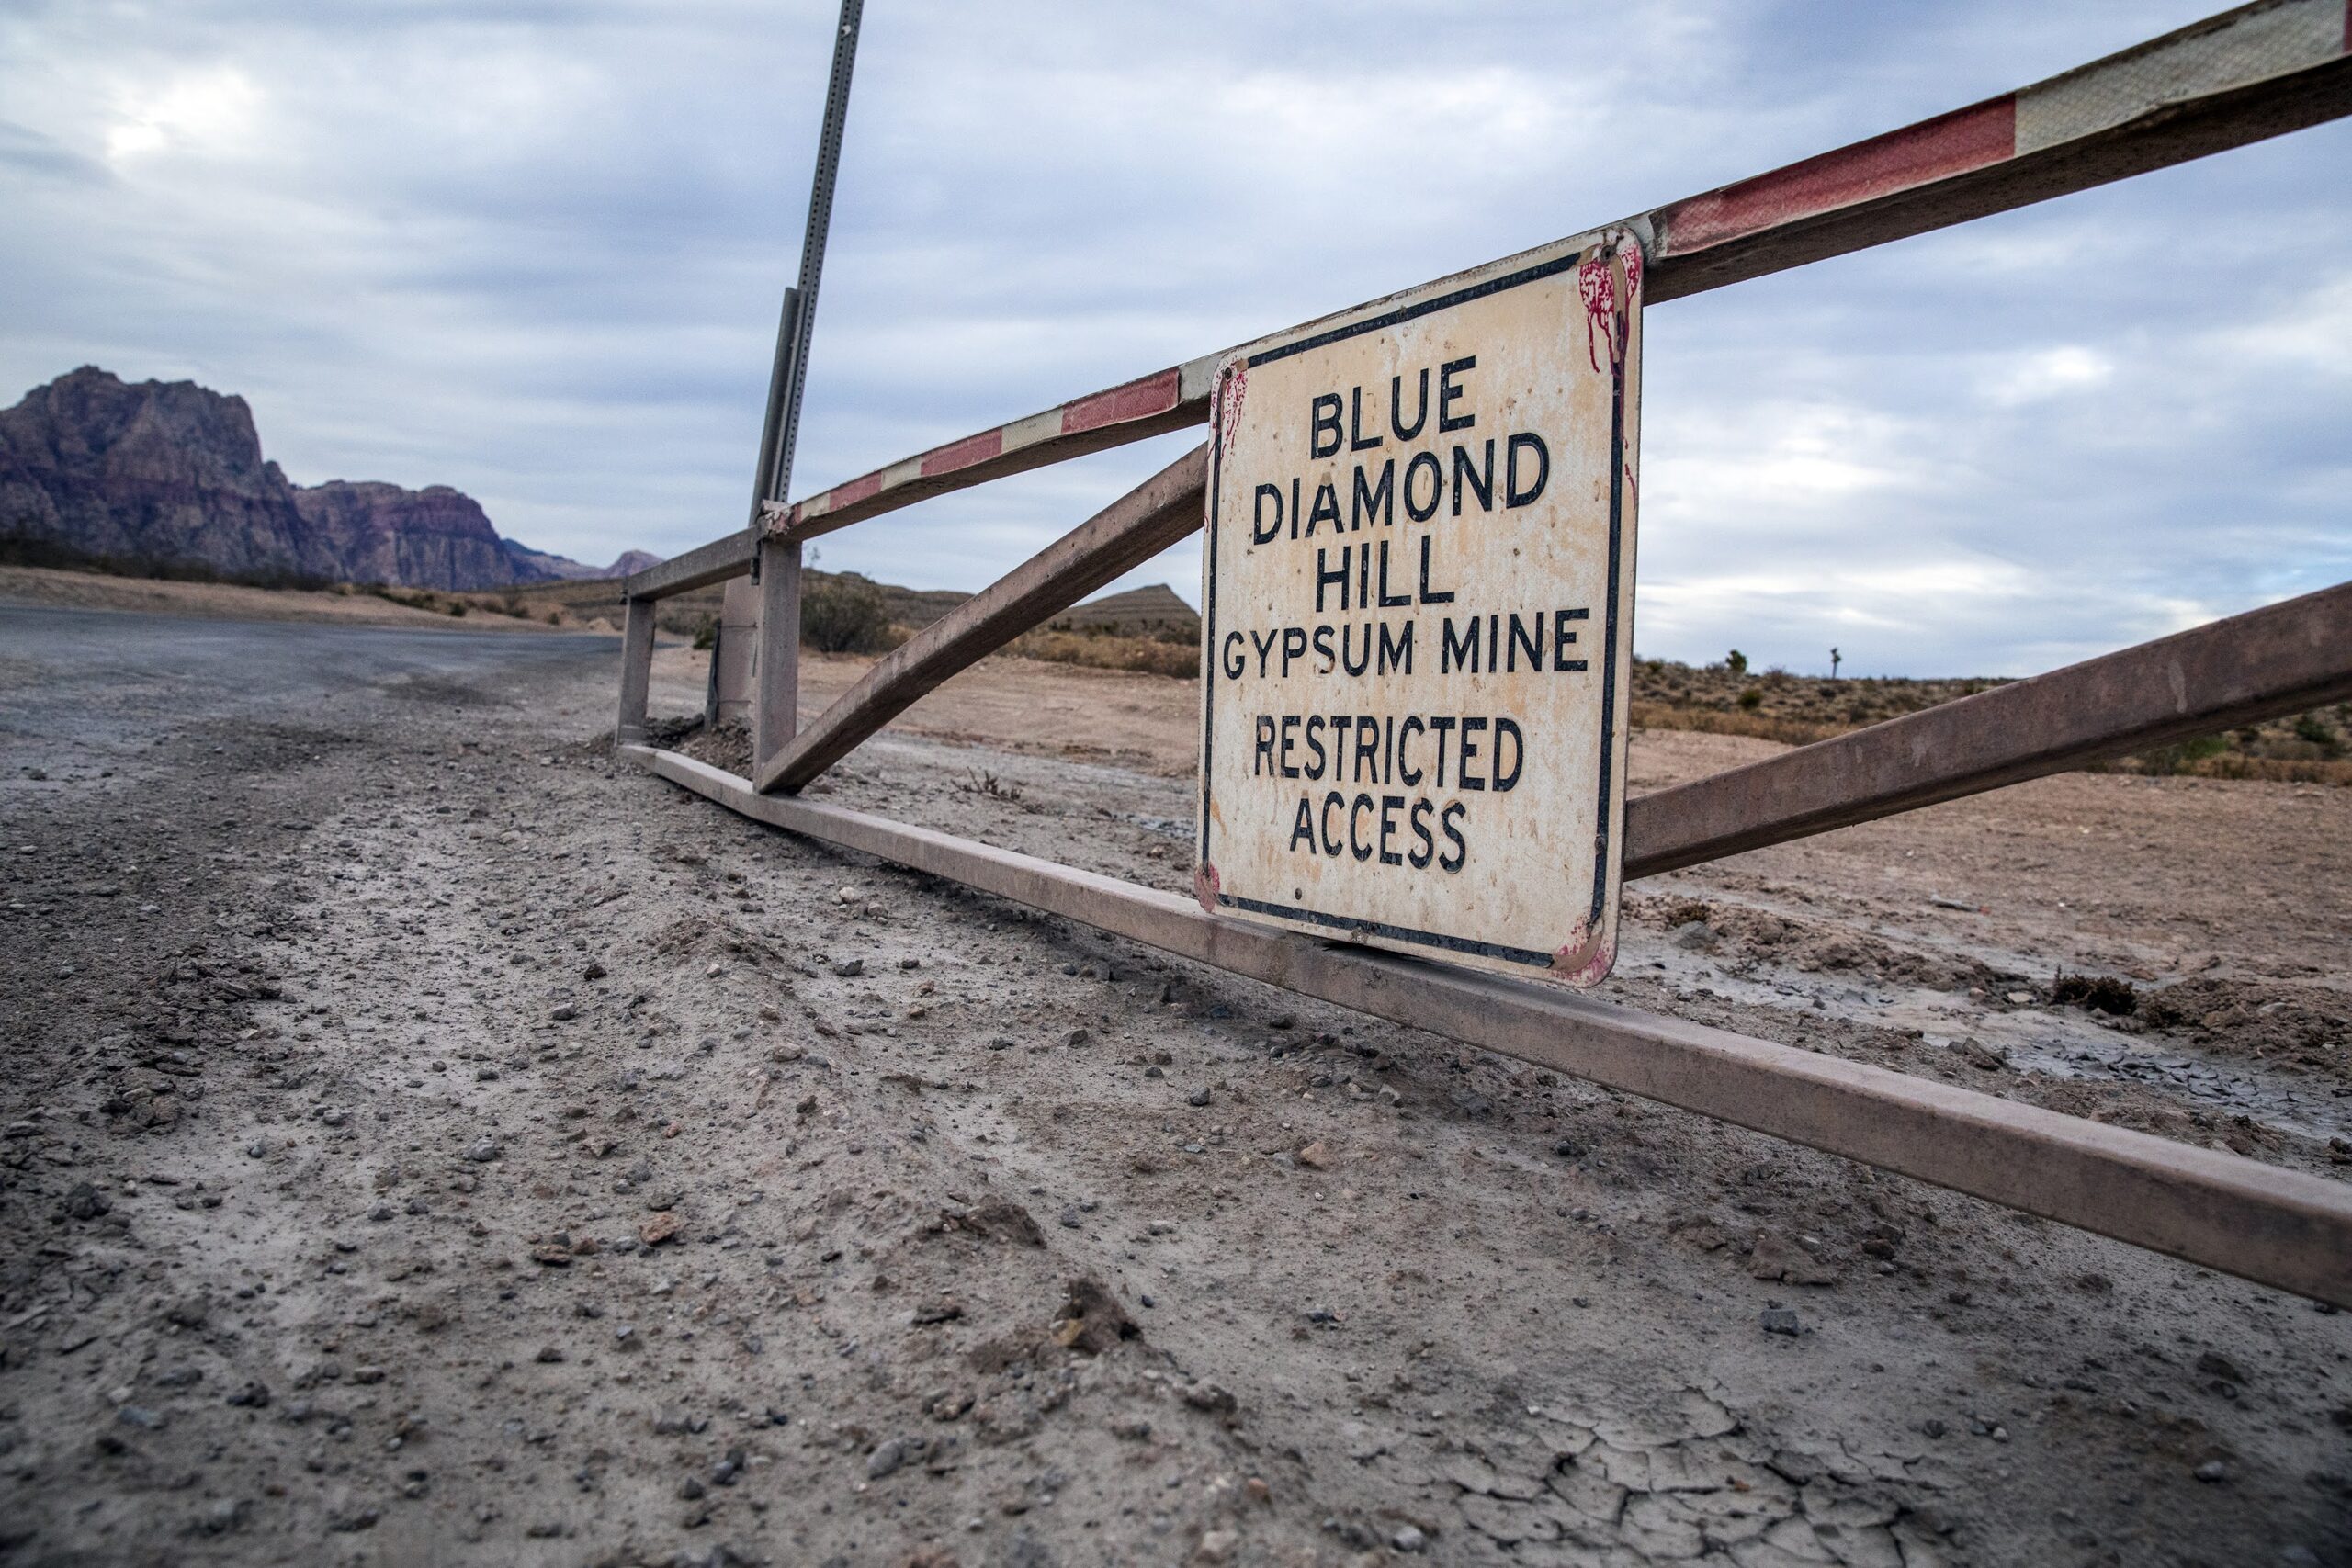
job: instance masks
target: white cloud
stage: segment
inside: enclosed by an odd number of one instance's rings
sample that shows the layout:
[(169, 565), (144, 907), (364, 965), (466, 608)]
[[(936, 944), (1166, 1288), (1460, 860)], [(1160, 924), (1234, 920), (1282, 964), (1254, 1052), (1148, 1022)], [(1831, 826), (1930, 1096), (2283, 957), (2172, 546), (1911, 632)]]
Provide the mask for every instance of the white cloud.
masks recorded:
[(119, 166), (153, 153), (176, 151), (212, 157), (238, 152), (249, 143), (260, 118), (262, 94), (242, 70), (227, 65), (175, 74), (160, 84), (119, 86), (115, 93), (117, 118), (104, 139), (107, 160)]
[[(0, 12), (1, 398), (91, 360), (134, 378), (190, 376), (252, 399), (266, 443), (294, 475), (455, 483), (475, 492), (507, 533), (586, 558), (692, 547), (741, 517), (779, 295), (796, 259), (834, 0), (316, 6), (288, 0), (38, 0)], [(1182, 9), (910, 0), (868, 13), (798, 460), (804, 491), (1231, 342), (1767, 168), (2090, 59), (2201, 14), (2207, 0), (2163, 0), (2147, 15), (1991, 0), (1919, 18), (1702, 0), (1610, 9), (1365, 2), (1345, 13), (1213, 0)], [(1660, 307), (1649, 324), (1641, 558), (1644, 653), (1817, 662), (1837, 640), (1861, 669), (2016, 672), (2352, 575), (2342, 431), (2352, 423), (2352, 217), (2340, 194), (2352, 129), (2338, 123), (1999, 218)], [(932, 586), (978, 587), (1176, 455), (1187, 434), (944, 498), (827, 538), (827, 561)], [(1197, 550), (1186, 544), (1133, 576), (1197, 592)]]
[(2283, 305), (2241, 323), (2221, 323), (2205, 336), (2205, 349), (2252, 367), (2284, 366), (2339, 381), (2352, 376), (2352, 272), (2292, 295)]
[(2093, 390), (2105, 386), (2115, 375), (2113, 360), (2098, 349), (2077, 344), (2065, 344), (2028, 352), (1987, 376), (1984, 396), (1997, 406), (2015, 408)]

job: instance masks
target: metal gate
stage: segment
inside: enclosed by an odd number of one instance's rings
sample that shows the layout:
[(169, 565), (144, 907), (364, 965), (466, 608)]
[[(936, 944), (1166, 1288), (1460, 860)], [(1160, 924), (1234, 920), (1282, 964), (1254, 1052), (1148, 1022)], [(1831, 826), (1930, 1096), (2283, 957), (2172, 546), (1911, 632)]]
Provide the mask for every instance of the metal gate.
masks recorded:
[[(1373, 952), (1218, 916), (1179, 896), (798, 797), (798, 792), (928, 691), (1203, 526), (1207, 446), (1196, 447), (886, 657), (805, 728), (797, 726), (800, 562), (803, 541), (951, 491), (1209, 421), (1215, 353), (924, 452), (790, 504), (764, 503), (758, 523), (628, 579), (616, 747), (624, 757), (747, 817), (1056, 913), (1189, 959), (2340, 1305), (2352, 1306), (2352, 1186), (1541, 986)], [(1652, 305), (2066, 194), (2326, 121), (2352, 111), (2352, 5), (2346, 0), (2261, 0), (2050, 80), (1309, 323), (1344, 326), (1431, 292), (1460, 289), (1583, 251), (1612, 229), (1639, 238)], [(2347, 583), (1632, 799), (1627, 808), (1623, 876), (1652, 875), (2352, 695), (2352, 585)], [(645, 711), (657, 600), (751, 572), (761, 599), (751, 779), (646, 744)]]

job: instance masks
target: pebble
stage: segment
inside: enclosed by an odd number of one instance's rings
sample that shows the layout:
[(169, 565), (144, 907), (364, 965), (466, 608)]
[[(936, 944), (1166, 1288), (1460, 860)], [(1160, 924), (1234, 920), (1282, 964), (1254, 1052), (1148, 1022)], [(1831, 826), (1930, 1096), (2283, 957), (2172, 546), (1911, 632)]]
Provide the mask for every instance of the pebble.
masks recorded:
[(464, 1158), (476, 1163), (488, 1163), (497, 1160), (501, 1155), (501, 1146), (495, 1138), (485, 1135), (473, 1142), (464, 1152)]
[(1396, 1530), (1391, 1537), (1391, 1544), (1398, 1552), (1409, 1554), (1420, 1553), (1425, 1548), (1427, 1541), (1425, 1534), (1417, 1527), (1407, 1525)]
[(2193, 1473), (2199, 1483), (2217, 1483), (2225, 1481), (2228, 1477), (2227, 1466), (2221, 1460), (2210, 1460), (2197, 1466)]
[(1712, 926), (1702, 919), (1691, 919), (1675, 927), (1669, 937), (1677, 947), (1689, 951), (1711, 951), (1718, 942), (1718, 934)]
[(863, 958), (854, 958), (836, 962), (831, 966), (831, 973), (838, 977), (854, 977), (862, 975), (865, 967)]
[(921, 1459), (927, 1450), (927, 1442), (921, 1438), (898, 1437), (884, 1440), (869, 1454), (865, 1468), (868, 1480), (879, 1480)]
[(1759, 1315), (1759, 1324), (1765, 1332), (1797, 1337), (1806, 1331), (1798, 1313), (1788, 1308), (1767, 1308)]
[(1188, 1097), (1188, 1103), (1194, 1107), (1205, 1107), (1211, 1103), (1211, 1092), (1208, 1088), (1203, 1087), (1193, 1091)]

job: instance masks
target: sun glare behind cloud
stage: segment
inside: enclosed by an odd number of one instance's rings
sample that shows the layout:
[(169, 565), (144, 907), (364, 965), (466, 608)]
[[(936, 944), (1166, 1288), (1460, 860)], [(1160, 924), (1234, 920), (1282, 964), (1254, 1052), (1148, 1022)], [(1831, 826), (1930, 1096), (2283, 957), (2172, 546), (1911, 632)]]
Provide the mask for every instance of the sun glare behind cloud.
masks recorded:
[(121, 95), (120, 117), (107, 133), (107, 157), (118, 167), (149, 154), (175, 150), (211, 154), (230, 151), (248, 138), (258, 121), (263, 95), (243, 73), (232, 65), (178, 76), (156, 90), (127, 90)]

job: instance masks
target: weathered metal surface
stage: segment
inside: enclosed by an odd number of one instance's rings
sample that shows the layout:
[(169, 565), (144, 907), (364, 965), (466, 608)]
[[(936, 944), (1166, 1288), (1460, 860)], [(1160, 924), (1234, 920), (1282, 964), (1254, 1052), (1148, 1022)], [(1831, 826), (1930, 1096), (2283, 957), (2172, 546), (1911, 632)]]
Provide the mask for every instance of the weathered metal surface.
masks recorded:
[(940, 682), (1200, 527), (1207, 448), (1195, 447), (1055, 544), (877, 660), (866, 675), (755, 773), (761, 791), (800, 788)]
[(1202, 906), (1379, 945), (1589, 986), (1607, 976), (1615, 949), (1632, 641), (1642, 254), (1631, 234), (1612, 234), (1587, 250), (1462, 292), (1420, 297), (1339, 329), (1278, 336), (1238, 351), (1219, 369), (1204, 581), (1203, 726), (1195, 882)]
[(2227, 12), (2036, 85), (1657, 209), (1654, 303), (2087, 188), (2321, 123), (2352, 111), (2352, 62), (2346, 60), (2346, 8), (2340, 0), (2267, 0)]
[(749, 572), (759, 536), (757, 530), (746, 529), (708, 543), (627, 578), (619, 586), (622, 598), (653, 600), (675, 595)]
[(932, 831), (800, 799), (756, 795), (745, 781), (677, 754), (636, 746), (624, 752), (657, 773), (747, 817), (1040, 908), (1201, 962), (1331, 1002), (2338, 1305), (2352, 1306), (2352, 1186), (1804, 1050), (1631, 1010), (1559, 989), (1325, 942), (1249, 921), (1206, 914), (1186, 898)]
[(783, 452), (786, 401), (794, 387), (801, 383), (795, 365), (799, 343), (799, 295), (797, 288), (787, 288), (782, 310), (755, 468), (754, 487), (747, 526), (757, 528), (763, 520), (763, 506), (788, 493), (781, 470), (788, 470), (789, 459)]
[[(1611, 224), (1645, 237), (1648, 303), (1655, 304), (2086, 189), (2352, 114), (2352, 72), (2343, 0), (2259, 0), (2041, 83)], [(942, 493), (1205, 421), (1218, 351), (1021, 420), (956, 440), (768, 513), (771, 527), (804, 539)], [(1593, 230), (1422, 286), (1415, 294), (1455, 289), (1590, 246), (1603, 231)], [(1387, 299), (1370, 301), (1300, 327), (1335, 324), (1385, 309)]]
[[(811, 344), (862, 16), (863, 0), (841, 0), (797, 286), (788, 292), (786, 319), (792, 335), (788, 349), (780, 355), (784, 384), (770, 392), (778, 428), (767, 468), (763, 468), (759, 502), (782, 501), (788, 495)], [(756, 528), (761, 521), (757, 504), (749, 524)]]
[(933, 496), (1201, 423), (1207, 412), (1207, 382), (1214, 369), (1215, 355), (1164, 370), (935, 447), (788, 506), (770, 505), (763, 510), (770, 535), (806, 540)]
[(1628, 809), (1625, 876), (1645, 876), (1922, 807), (2166, 742), (2192, 738), (2352, 696), (2352, 585), (2346, 583), (1786, 752), (1764, 761), (1633, 799)]
[(760, 551), (757, 701), (752, 720), (755, 764), (765, 761), (795, 735), (797, 726), (802, 550), (797, 542), (768, 540)]
[(627, 601), (621, 655), (621, 668), (616, 736), (616, 744), (627, 746), (645, 739), (650, 667), (655, 634), (655, 604), (651, 600), (633, 599)]

